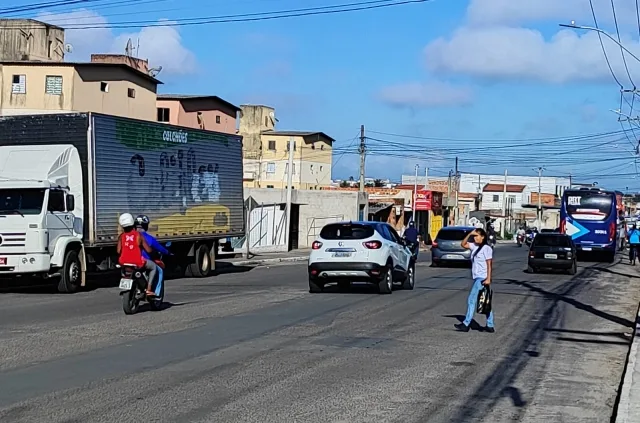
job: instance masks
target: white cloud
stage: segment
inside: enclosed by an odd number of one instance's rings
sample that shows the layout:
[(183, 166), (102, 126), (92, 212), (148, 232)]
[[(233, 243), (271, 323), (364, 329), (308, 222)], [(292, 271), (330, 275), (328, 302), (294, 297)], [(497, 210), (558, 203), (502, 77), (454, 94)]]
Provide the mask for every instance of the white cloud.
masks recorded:
[[(500, 26), (491, 27), (463, 27), (457, 30), (450, 39), (438, 38), (425, 47), (426, 67), (434, 73), (454, 73), (484, 78), (505, 79), (525, 79), (556, 83), (564, 83), (574, 81), (587, 81), (612, 80), (596, 33), (588, 32), (581, 35), (572, 30), (561, 30), (547, 41), (538, 30)], [(619, 47), (605, 38), (605, 45), (615, 73), (624, 85), (628, 80), (623, 64)], [(627, 62), (632, 73), (640, 83), (640, 63), (631, 57), (627, 57)], [(624, 43), (629, 50), (640, 53), (640, 44), (630, 41)]]
[(473, 94), (470, 88), (456, 86), (442, 82), (431, 82), (425, 83), (412, 82), (389, 86), (382, 89), (378, 94), (378, 98), (383, 102), (393, 107), (406, 108), (424, 108), (444, 106), (457, 106), (470, 104), (473, 99)]
[[(584, 25), (593, 25), (592, 13), (588, 0), (471, 0), (467, 10), (467, 18), (469, 23), (473, 25), (503, 25), (514, 26), (521, 23), (547, 21), (557, 23), (567, 23), (572, 20)], [(619, 24), (628, 24), (635, 25), (637, 30), (635, 2), (626, 0), (615, 0), (616, 14)], [(593, 0), (594, 9), (599, 23), (608, 24), (613, 23), (613, 11), (610, 0)]]
[[(101, 28), (95, 29), (66, 29), (65, 34), (66, 42), (73, 46), (73, 53), (67, 55), (66, 60), (89, 60), (91, 53), (111, 53), (124, 54), (127, 41), (130, 37), (135, 47), (139, 39), (140, 47), (138, 57), (149, 60), (150, 67), (163, 66), (163, 74), (189, 74), (195, 72), (197, 67), (195, 55), (183, 45), (179, 32), (173, 27), (146, 27), (135, 33), (126, 33), (116, 34), (110, 29)], [(63, 27), (67, 24), (103, 25), (109, 22), (106, 18), (90, 10), (83, 9), (67, 13), (46, 13), (38, 15), (37, 19)]]

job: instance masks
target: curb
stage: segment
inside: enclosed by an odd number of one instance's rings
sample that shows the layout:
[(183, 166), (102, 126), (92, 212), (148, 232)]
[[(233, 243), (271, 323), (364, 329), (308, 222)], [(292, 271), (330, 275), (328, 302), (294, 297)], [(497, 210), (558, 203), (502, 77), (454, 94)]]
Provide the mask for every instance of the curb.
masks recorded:
[(265, 259), (252, 259), (228, 262), (231, 266), (260, 266), (272, 264), (283, 263), (288, 263), (306, 261), (308, 260), (308, 256), (297, 256), (295, 257), (267, 258)]
[(636, 315), (636, 321), (635, 328), (626, 362), (618, 398), (614, 410), (614, 417), (611, 421), (614, 423), (631, 423), (639, 421), (637, 413), (640, 413), (637, 398), (634, 398), (634, 394), (640, 395), (638, 386), (634, 387), (634, 381), (637, 385), (637, 377), (636, 373), (640, 373), (640, 369), (637, 370), (640, 346), (640, 338), (637, 336), (640, 335), (640, 306)]

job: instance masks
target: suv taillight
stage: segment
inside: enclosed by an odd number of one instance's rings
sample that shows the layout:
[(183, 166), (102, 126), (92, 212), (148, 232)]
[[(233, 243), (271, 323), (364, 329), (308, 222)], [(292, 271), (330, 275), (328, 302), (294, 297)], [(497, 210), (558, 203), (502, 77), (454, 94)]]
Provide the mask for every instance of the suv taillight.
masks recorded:
[(382, 243), (379, 241), (366, 241), (368, 242), (363, 242), (363, 246), (368, 249), (379, 249), (382, 247)]
[(313, 250), (317, 250), (321, 248), (323, 244), (322, 243), (318, 241), (314, 241), (312, 244), (312, 248)]

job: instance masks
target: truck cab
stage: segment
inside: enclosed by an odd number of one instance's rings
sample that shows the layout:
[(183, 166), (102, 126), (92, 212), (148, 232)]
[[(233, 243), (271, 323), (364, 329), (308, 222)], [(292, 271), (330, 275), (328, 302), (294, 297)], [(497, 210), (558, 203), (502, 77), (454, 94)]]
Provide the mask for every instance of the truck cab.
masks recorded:
[(67, 166), (47, 166), (47, 170), (56, 169), (55, 173), (49, 172), (48, 178), (30, 179), (25, 178), (27, 168), (38, 177), (37, 166), (42, 163), (38, 158), (50, 160), (61, 157), (49, 147), (39, 151), (29, 150), (29, 162), (24, 155), (26, 149), (18, 147), (0, 147), (0, 249), (0, 278), (37, 276), (45, 278), (60, 277), (59, 290), (66, 292), (75, 291), (80, 284), (82, 277), (81, 252), (82, 248), (83, 216), (78, 214), (75, 196), (68, 184), (62, 185), (58, 182), (68, 182)]

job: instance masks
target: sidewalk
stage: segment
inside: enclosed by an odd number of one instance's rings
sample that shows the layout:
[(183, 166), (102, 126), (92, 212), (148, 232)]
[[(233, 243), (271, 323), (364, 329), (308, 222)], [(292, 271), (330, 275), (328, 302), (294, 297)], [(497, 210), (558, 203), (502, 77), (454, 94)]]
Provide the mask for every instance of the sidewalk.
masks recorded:
[(622, 383), (622, 388), (619, 397), (619, 401), (614, 423), (633, 423), (640, 422), (640, 309), (639, 309), (635, 330), (628, 357), (628, 359)]
[(219, 258), (216, 262), (216, 267), (220, 264), (229, 266), (234, 266), (238, 267), (245, 266), (263, 266), (272, 264), (292, 262), (298, 262), (307, 261), (309, 257), (310, 249), (300, 249), (292, 251), (279, 253), (265, 253), (253, 255), (248, 259), (243, 257), (237, 258)]

